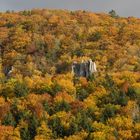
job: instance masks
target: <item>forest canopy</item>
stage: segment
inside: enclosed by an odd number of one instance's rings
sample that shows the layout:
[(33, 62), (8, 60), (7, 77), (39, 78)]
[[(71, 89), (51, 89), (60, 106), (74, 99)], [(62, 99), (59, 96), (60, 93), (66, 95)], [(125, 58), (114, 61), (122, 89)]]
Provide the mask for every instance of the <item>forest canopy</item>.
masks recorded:
[[(140, 19), (133, 17), (124, 18), (119, 16), (112, 10), (109, 14), (99, 13), (94, 13), (86, 11), (49, 10), (46, 9), (35, 9), (17, 12), (9, 11), (0, 14), (0, 138), (3, 140), (66, 140), (114, 140), (118, 139), (129, 140), (136, 140), (140, 139), (140, 53)], [(80, 61), (84, 59), (91, 59), (97, 63), (97, 72), (88, 78), (74, 76), (71, 72), (71, 66), (74, 61)]]

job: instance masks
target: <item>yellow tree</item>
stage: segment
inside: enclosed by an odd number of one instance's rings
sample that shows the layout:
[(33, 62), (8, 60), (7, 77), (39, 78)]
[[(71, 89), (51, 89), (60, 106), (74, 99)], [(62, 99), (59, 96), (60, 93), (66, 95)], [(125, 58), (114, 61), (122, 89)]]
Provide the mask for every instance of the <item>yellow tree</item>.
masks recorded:
[(51, 129), (49, 129), (47, 125), (43, 120), (41, 123), (41, 126), (37, 128), (37, 135), (35, 136), (35, 140), (48, 140), (52, 139), (52, 133)]

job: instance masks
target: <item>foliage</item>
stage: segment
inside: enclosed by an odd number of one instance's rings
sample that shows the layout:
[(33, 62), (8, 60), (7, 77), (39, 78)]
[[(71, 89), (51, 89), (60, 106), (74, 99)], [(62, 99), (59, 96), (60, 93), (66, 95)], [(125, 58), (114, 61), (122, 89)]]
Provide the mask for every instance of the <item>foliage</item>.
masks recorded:
[[(54, 140), (52, 139), (61, 140), (110, 140), (136, 140), (140, 139), (140, 76), (139, 72), (140, 68), (140, 19), (132, 17), (127, 18), (119, 17), (114, 10), (110, 11), (108, 15), (103, 13), (97, 14), (86, 11), (49, 10), (45, 9), (34, 9), (19, 12), (9, 11), (0, 14), (0, 139), (5, 140)], [(79, 62), (91, 59), (97, 63), (97, 73), (95, 73), (88, 78), (82, 77), (77, 77), (71, 74), (71, 66), (74, 61)], [(7, 70), (12, 67), (11, 71)]]
[(111, 10), (109, 13), (110, 16), (114, 18), (118, 18), (118, 16), (115, 11), (116, 10)]

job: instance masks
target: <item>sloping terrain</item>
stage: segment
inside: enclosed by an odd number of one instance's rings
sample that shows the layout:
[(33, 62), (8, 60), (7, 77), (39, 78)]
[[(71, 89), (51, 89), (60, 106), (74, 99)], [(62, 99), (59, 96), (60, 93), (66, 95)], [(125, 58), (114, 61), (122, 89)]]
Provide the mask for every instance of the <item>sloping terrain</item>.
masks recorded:
[[(125, 18), (102, 13), (100, 14), (84, 11), (49, 10), (43, 9), (41, 10), (35, 9), (31, 11), (12, 12), (0, 13), (0, 102), (0, 137), (6, 140), (51, 140), (55, 139), (76, 140), (114, 140), (118, 139), (129, 140), (136, 140), (140, 139), (140, 54), (140, 19), (132, 17)], [(98, 72), (89, 78), (77, 77), (71, 74), (71, 66), (74, 61), (80, 61), (84, 59), (91, 59), (96, 62)]]

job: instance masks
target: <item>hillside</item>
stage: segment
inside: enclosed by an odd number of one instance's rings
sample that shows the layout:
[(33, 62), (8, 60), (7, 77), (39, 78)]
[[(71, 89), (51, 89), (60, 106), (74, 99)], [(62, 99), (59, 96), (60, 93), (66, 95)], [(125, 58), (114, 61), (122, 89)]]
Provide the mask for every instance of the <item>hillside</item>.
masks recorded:
[[(43, 9), (41, 10), (35, 9), (31, 11), (11, 12), (0, 13), (0, 90), (0, 137), (4, 140), (56, 140), (62, 139), (67, 140), (114, 140), (118, 139), (129, 140), (136, 140), (140, 139), (140, 55), (140, 19), (132, 17), (125, 18), (102, 13), (95, 13), (83, 11), (49, 10)], [(96, 62), (98, 72), (87, 79), (83, 77), (75, 77), (71, 72), (71, 68), (73, 61), (80, 61), (83, 59), (91, 59)]]

